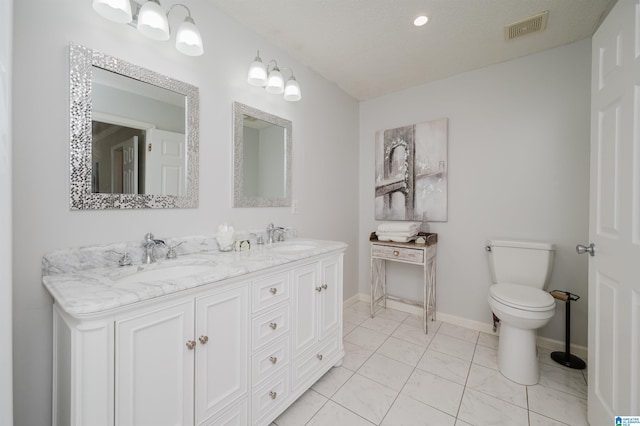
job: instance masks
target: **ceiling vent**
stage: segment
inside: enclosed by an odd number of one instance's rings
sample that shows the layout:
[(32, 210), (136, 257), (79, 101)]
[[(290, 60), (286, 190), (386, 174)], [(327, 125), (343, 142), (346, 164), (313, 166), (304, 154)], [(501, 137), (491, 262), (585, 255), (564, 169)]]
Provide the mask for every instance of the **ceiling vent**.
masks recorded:
[(504, 28), (505, 40), (509, 41), (522, 36), (533, 33), (544, 31), (546, 27), (548, 18), (548, 11), (544, 11), (544, 12), (505, 26)]

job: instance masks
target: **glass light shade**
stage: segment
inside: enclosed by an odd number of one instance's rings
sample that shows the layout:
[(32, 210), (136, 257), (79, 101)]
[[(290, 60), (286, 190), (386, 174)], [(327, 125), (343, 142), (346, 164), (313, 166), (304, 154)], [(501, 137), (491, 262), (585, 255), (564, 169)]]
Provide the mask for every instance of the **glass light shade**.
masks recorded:
[(247, 79), (249, 84), (255, 86), (262, 87), (266, 85), (267, 81), (267, 72), (264, 64), (259, 56), (256, 56), (253, 63), (250, 66)]
[(132, 14), (131, 5), (129, 0), (93, 0), (92, 6), (97, 13), (108, 20), (118, 23), (130, 23), (132, 20)]
[(275, 94), (279, 94), (283, 93), (284, 89), (284, 82), (283, 77), (279, 69), (276, 66), (269, 74), (267, 82), (265, 89), (268, 93)]
[(140, 9), (138, 16), (138, 22), (137, 27), (138, 31), (147, 37), (156, 40), (164, 41), (170, 39), (170, 33), (167, 16), (161, 7), (159, 3), (153, 0), (148, 0)]
[(301, 100), (301, 92), (300, 87), (296, 79), (292, 76), (287, 82), (284, 91), (284, 99), (288, 101), (292, 101), (293, 102)]
[(204, 53), (202, 38), (192, 18), (187, 17), (178, 29), (176, 36), (176, 46), (177, 50), (186, 55), (193, 56), (200, 56)]

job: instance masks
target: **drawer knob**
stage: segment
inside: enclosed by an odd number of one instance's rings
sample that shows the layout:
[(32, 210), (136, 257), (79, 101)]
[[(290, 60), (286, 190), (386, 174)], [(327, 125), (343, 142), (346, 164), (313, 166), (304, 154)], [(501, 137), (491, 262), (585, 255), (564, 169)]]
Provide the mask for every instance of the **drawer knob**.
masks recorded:
[(277, 288), (270, 288), (269, 291), (271, 294), (275, 295), (277, 292), (278, 291)]
[(277, 323), (273, 322), (272, 321), (269, 325), (270, 328), (274, 330), (276, 330), (277, 326), (278, 327)]
[(324, 359), (323, 358), (323, 355), (321, 354), (317, 354), (317, 358), (320, 360)]
[(270, 357), (269, 358), (269, 359), (272, 364), (276, 364), (278, 359), (276, 358), (278, 357), (272, 356)]
[(186, 342), (186, 345), (189, 350), (193, 350), (195, 348), (196, 344), (196, 342), (192, 340), (190, 340)]
[(395, 257), (399, 256), (400, 252), (398, 250), (394, 250), (393, 252), (394, 256), (397, 256)]
[(206, 344), (208, 341), (208, 336), (204, 336), (204, 335), (199, 337), (199, 340), (201, 344)]
[(277, 392), (273, 391), (271, 391), (270, 390), (269, 395), (273, 401), (274, 400), (277, 398)]

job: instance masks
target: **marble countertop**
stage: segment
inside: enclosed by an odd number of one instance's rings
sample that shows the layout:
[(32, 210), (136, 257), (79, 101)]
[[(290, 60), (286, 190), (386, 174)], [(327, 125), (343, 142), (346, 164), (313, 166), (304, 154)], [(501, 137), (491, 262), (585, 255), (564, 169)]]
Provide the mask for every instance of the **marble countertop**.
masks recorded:
[[(71, 316), (81, 316), (100, 313), (134, 303), (216, 282), (322, 254), (346, 249), (347, 245), (342, 242), (320, 240), (297, 239), (245, 251), (233, 252), (221, 252), (213, 250), (181, 255), (177, 259), (167, 260), (163, 259), (151, 264), (137, 264), (120, 267), (114, 262), (108, 266), (100, 266), (92, 268), (72, 268), (57, 264), (62, 259), (70, 264), (79, 263), (75, 258), (81, 250), (75, 249), (62, 250), (47, 254), (43, 260), (43, 284), (61, 308)], [(113, 251), (105, 249), (105, 253)]]

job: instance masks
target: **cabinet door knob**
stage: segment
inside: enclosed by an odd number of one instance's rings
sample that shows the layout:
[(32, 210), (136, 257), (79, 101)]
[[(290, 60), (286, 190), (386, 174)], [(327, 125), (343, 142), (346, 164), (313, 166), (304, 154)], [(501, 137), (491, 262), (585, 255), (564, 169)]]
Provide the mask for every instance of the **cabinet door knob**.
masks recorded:
[(271, 398), (271, 399), (275, 400), (277, 397), (277, 392), (273, 391), (271, 391), (270, 390), (269, 395)]
[(315, 289), (317, 292), (321, 292), (322, 290), (322, 286), (318, 286), (320, 287), (315, 287)]
[(328, 288), (327, 284), (323, 284), (322, 286), (321, 284), (321, 288), (325, 290)]
[(276, 358), (278, 357), (272, 356), (270, 357), (269, 358), (269, 359), (272, 364), (276, 364), (278, 359)]
[(269, 327), (273, 329), (274, 330), (276, 329), (278, 325), (276, 324), (278, 323), (272, 322), (269, 325)]
[(208, 336), (204, 336), (204, 335), (199, 337), (199, 340), (201, 344), (206, 344), (208, 341)]
[(186, 342), (186, 345), (189, 350), (193, 350), (195, 348), (196, 344), (196, 342), (192, 340), (190, 340)]
[(393, 252), (394, 256), (397, 256), (395, 257), (399, 256), (399, 251), (395, 250)]
[(323, 358), (323, 355), (321, 354), (317, 354), (317, 358), (320, 360), (324, 359)]
[(276, 288), (270, 288), (269, 290), (271, 294), (275, 295), (277, 293), (278, 289)]

